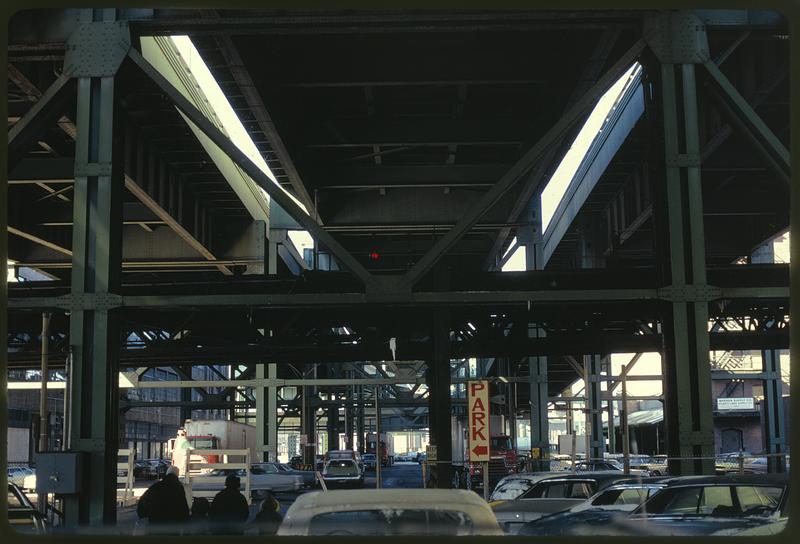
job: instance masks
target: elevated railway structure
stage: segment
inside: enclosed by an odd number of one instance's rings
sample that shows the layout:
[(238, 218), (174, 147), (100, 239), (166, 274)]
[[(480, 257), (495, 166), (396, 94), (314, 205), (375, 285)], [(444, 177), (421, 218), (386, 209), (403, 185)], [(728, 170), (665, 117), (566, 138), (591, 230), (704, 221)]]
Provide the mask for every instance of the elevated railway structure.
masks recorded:
[[(781, 423), (770, 426), (764, 445), (771, 453), (785, 452), (777, 352), (789, 348), (789, 265), (755, 257), (789, 226), (789, 41), (787, 21), (773, 12), (737, 11), (280, 11), (107, 9), (19, 12), (9, 29), (8, 258), (12, 266), (40, 279), (8, 284), (7, 363), (11, 371), (40, 368), (41, 313), (49, 313), (49, 367), (68, 370), (70, 449), (84, 453), (93, 470), (82, 473), (84, 493), (67, 501), (69, 524), (99, 524), (115, 518), (114, 455), (121, 413), (138, 406), (229, 409), (232, 417), (255, 419), (263, 458), (275, 457), (278, 431), (286, 418), (299, 418), (301, 432), (311, 437), (319, 423), (333, 436), (363, 430), (379, 394), (387, 430), (430, 428), (431, 443), (438, 446), (437, 483), (450, 486), (450, 414), (462, 409), (465, 379), (490, 377), (505, 414), (530, 420), (532, 449), (547, 451), (549, 409), (578, 378), (590, 385), (583, 394), (592, 456), (603, 456), (602, 412), (614, 404), (602, 382), (614, 383), (609, 354), (661, 352), (662, 379), (669, 455), (712, 458), (711, 380), (729, 379), (710, 365), (709, 351), (759, 351), (770, 366), (757, 375), (767, 384), (766, 410)], [(601, 96), (623, 76), (631, 78), (566, 185), (549, 221), (543, 221), (540, 196)], [(159, 387), (137, 378), (154, 367), (174, 368), (182, 378), (170, 385), (202, 395), (160, 402), (120, 398), (125, 387)], [(241, 131), (209, 92), (198, 57), (241, 123)], [(192, 381), (191, 366), (229, 366), (217, 381)], [(708, 472), (711, 461), (685, 459), (672, 467), (678, 474)], [(516, 251), (524, 251), (524, 271), (500, 271)], [(305, 230), (316, 242), (304, 251), (291, 240)]]

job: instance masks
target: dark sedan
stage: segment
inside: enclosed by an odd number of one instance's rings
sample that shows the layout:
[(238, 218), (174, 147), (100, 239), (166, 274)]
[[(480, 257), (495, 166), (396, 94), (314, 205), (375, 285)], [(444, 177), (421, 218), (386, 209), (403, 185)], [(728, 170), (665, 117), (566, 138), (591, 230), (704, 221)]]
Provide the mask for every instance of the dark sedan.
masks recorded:
[(599, 492), (588, 500), (563, 512), (552, 514), (526, 524), (521, 528), (518, 534), (525, 536), (550, 536), (589, 535), (593, 533), (595, 527), (608, 524), (615, 518), (624, 517), (628, 515), (640, 505), (666, 485), (657, 478), (645, 478), (638, 482), (630, 482), (614, 484)]
[(788, 479), (787, 475), (738, 475), (734, 476), (703, 476), (668, 479), (668, 486), (626, 517), (616, 518), (601, 526), (594, 527), (591, 532), (592, 536), (603, 535), (621, 536), (626, 535), (682, 536), (719, 534), (734, 535), (741, 532), (762, 531), (769, 535), (772, 527), (780, 527), (787, 515)]
[(565, 474), (553, 473), (553, 477), (541, 480), (516, 499), (493, 505), (492, 508), (501, 527), (507, 533), (516, 534), (524, 524), (540, 518), (546, 515), (561, 512), (584, 502), (597, 492), (613, 484), (631, 480), (631, 476), (616, 472), (590, 472)]

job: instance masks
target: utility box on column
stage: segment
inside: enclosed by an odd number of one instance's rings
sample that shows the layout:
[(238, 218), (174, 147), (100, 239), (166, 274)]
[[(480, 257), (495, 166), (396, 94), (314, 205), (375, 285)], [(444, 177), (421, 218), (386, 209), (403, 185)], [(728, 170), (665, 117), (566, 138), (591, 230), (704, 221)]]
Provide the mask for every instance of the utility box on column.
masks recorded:
[(72, 495), (77, 494), (81, 491), (80, 484), (85, 454), (81, 452), (54, 452), (50, 453), (40, 453), (36, 455), (36, 488), (37, 494), (55, 494)]

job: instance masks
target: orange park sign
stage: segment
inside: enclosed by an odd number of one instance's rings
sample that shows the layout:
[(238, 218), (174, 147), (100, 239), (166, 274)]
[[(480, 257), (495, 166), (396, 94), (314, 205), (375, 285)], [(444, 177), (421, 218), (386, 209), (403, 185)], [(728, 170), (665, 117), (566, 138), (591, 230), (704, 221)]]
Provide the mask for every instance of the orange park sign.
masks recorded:
[(488, 462), (490, 458), (489, 401), (489, 381), (468, 381), (468, 418), (469, 436), (468, 445), (470, 462)]

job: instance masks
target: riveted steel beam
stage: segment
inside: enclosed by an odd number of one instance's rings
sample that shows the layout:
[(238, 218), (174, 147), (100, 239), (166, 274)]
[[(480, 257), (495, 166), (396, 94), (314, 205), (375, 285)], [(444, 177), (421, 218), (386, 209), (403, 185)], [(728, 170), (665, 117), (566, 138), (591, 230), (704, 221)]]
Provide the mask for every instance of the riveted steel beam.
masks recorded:
[(214, 125), (137, 51), (132, 49), (128, 56), (173, 102), (178, 109), (273, 199), (320, 243), (334, 255), (340, 263), (363, 282), (368, 291), (374, 290), (378, 283), (370, 272), (328, 233), (281, 188), (276, 184)]
[(485, 193), (466, 211), (453, 228), (440, 238), (436, 242), (426, 254), (421, 257), (405, 275), (401, 283), (405, 287), (409, 289), (421, 279), (496, 203), (535, 165), (547, 148), (562, 137), (585, 113), (595, 102), (634, 62), (644, 47), (644, 40), (639, 40), (569, 109), (553, 127), (515, 163), (491, 189)]

